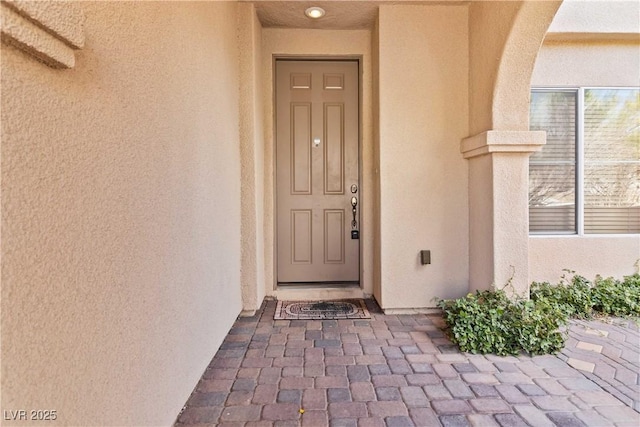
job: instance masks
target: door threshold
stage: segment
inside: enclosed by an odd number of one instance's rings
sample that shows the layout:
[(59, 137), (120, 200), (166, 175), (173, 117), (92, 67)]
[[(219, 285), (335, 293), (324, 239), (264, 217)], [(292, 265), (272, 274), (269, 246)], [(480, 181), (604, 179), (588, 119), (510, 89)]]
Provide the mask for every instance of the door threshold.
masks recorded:
[(291, 283), (278, 283), (278, 289), (313, 289), (336, 288), (360, 288), (359, 282), (293, 282)]
[(273, 295), (279, 300), (296, 301), (303, 301), (307, 300), (314, 301), (334, 300), (343, 299), (355, 299), (366, 298), (369, 296), (364, 293), (359, 284), (344, 284), (340, 285), (333, 283), (326, 284), (324, 283), (316, 283), (312, 284), (297, 284), (281, 285), (279, 284)]

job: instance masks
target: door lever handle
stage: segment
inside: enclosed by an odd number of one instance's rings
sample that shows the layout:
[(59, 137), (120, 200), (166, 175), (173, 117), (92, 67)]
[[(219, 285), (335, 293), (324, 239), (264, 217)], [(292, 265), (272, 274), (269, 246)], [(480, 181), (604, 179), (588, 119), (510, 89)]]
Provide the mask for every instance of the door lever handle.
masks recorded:
[(351, 225), (352, 225), (352, 229), (357, 229), (357, 225), (358, 225), (356, 218), (357, 209), (356, 208), (358, 201), (356, 197), (352, 197), (351, 199), (352, 211), (353, 219)]

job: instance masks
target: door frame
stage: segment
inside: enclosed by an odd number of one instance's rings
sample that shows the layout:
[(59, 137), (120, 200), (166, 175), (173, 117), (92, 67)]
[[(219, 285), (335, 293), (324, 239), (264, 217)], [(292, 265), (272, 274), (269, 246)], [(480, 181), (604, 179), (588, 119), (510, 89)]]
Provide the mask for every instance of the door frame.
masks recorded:
[[(277, 109), (276, 64), (278, 60), (305, 61), (343, 61), (356, 62), (358, 66), (358, 162), (359, 204), (363, 207), (364, 190), (363, 167), (363, 149), (362, 145), (363, 135), (363, 55), (316, 55), (274, 54), (272, 58), (271, 70), (272, 88), (272, 108), (273, 142), (273, 178), (272, 182), (273, 206), (273, 213), (274, 217), (273, 226), (274, 245), (273, 258), (274, 273), (273, 278), (273, 291), (278, 290), (278, 230), (277, 221), (278, 217), (277, 200), (277, 182), (276, 178), (277, 172)], [(363, 289), (363, 250), (362, 237), (358, 241), (359, 252), (358, 285), (359, 289)], [(361, 233), (364, 228), (364, 216), (361, 210), (359, 221)], [(311, 288), (319, 284), (303, 284), (303, 286)]]

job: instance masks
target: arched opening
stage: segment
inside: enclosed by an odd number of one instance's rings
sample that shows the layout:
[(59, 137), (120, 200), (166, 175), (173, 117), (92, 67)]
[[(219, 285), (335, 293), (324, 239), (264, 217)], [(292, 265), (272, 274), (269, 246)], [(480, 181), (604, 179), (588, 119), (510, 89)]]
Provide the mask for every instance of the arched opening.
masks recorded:
[(511, 286), (516, 294), (527, 295), (529, 286), (528, 254), (528, 159), (531, 153), (540, 150), (545, 140), (544, 132), (529, 132), (529, 85), (536, 58), (546, 32), (561, 2), (479, 2), (470, 5), (470, 132), (473, 136), (463, 140), (461, 148), (464, 157), (469, 159), (470, 259), (470, 290)]

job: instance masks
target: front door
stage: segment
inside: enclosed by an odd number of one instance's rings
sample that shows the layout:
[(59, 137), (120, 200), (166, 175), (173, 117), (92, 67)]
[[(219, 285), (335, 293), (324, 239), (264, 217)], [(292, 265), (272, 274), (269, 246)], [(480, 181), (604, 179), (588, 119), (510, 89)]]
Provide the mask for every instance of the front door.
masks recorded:
[(358, 149), (359, 141), (359, 86), (357, 61), (315, 61), (277, 60), (276, 65), (276, 138), (277, 246), (278, 272), (278, 284), (311, 283), (359, 283), (359, 223), (360, 201)]

